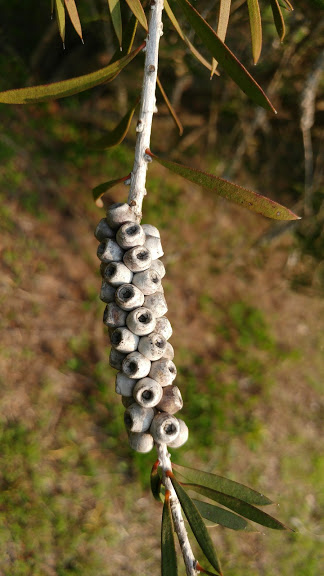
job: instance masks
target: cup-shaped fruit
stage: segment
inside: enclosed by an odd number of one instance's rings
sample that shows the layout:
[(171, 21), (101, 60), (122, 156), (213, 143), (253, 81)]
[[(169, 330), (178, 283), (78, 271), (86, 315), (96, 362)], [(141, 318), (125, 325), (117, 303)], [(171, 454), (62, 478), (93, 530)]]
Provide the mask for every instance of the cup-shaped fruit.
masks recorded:
[(163, 391), (161, 385), (152, 379), (147, 377), (138, 380), (133, 389), (133, 396), (136, 401), (140, 406), (153, 408), (155, 406), (159, 403), (162, 397)]
[(152, 435), (155, 442), (168, 444), (176, 439), (180, 431), (180, 427), (178, 419), (175, 416), (162, 412), (155, 415), (153, 419), (152, 423), (150, 427), (150, 432)]
[(144, 295), (137, 287), (132, 284), (123, 284), (117, 288), (115, 295), (115, 300), (118, 306), (124, 310), (131, 311), (142, 306), (144, 302)]
[(160, 275), (161, 279), (164, 277), (166, 272), (165, 269), (164, 265), (161, 260), (157, 259), (156, 260), (152, 260), (152, 262), (150, 268), (151, 269), (156, 271)]
[(165, 358), (160, 358), (162, 359), (152, 362), (150, 372), (148, 376), (160, 383), (162, 387), (171, 385), (177, 374), (177, 370), (175, 365), (172, 361)]
[(125, 326), (127, 318), (127, 312), (121, 309), (115, 302), (110, 302), (106, 307), (104, 311), (103, 320), (104, 324), (109, 327), (114, 328)]
[(140, 453), (147, 453), (151, 451), (154, 445), (154, 441), (152, 435), (148, 433), (142, 433), (130, 432), (128, 436), (129, 442), (130, 447), (136, 451)]
[(100, 299), (107, 304), (115, 301), (115, 288), (109, 284), (104, 280), (102, 282), (100, 294)]
[(107, 211), (106, 215), (107, 223), (113, 230), (117, 230), (121, 225), (127, 222), (136, 222), (136, 216), (131, 208), (128, 204), (124, 203), (115, 203), (110, 206)]
[(113, 348), (111, 348), (109, 358), (109, 362), (110, 366), (118, 370), (122, 370), (122, 364), (126, 356), (125, 354)]
[(148, 335), (141, 337), (138, 346), (138, 350), (147, 358), (152, 361), (157, 360), (163, 356), (164, 356), (167, 345), (167, 342), (164, 337), (159, 334), (155, 332), (153, 332)]
[(122, 367), (123, 372), (130, 378), (139, 379), (143, 378), (149, 374), (151, 366), (151, 362), (139, 352), (135, 351), (127, 355), (123, 362)]
[(116, 376), (116, 382), (115, 389), (116, 393), (126, 397), (132, 397), (132, 401), (134, 402), (133, 394), (133, 390), (136, 383), (136, 380), (133, 379), (128, 377), (127, 375), (122, 372), (118, 372)]
[(94, 234), (97, 240), (100, 242), (108, 238), (113, 239), (115, 235), (114, 231), (110, 228), (106, 219), (107, 218), (104, 218), (99, 221)]
[(146, 235), (144, 246), (149, 249), (153, 261), (160, 258), (164, 254), (160, 238), (150, 235)]
[(126, 429), (132, 432), (136, 432), (138, 433), (145, 432), (149, 429), (153, 419), (155, 411), (151, 408), (145, 408), (141, 406), (134, 402), (126, 410), (124, 414), (124, 421)]
[(154, 269), (153, 271), (151, 267), (144, 271), (134, 274), (132, 282), (135, 286), (139, 288), (144, 295), (148, 295), (153, 294), (160, 288), (161, 284), (161, 279), (159, 274)]
[(158, 229), (154, 226), (149, 224), (142, 224), (142, 228), (143, 228), (146, 235), (149, 235), (154, 236), (158, 238), (160, 238), (160, 233)]
[(124, 253), (123, 260), (126, 266), (134, 273), (142, 271), (147, 269), (151, 266), (152, 259), (150, 251), (144, 246), (136, 246), (131, 248)]
[(179, 435), (177, 436), (175, 440), (174, 440), (168, 444), (168, 447), (175, 448), (177, 448), (183, 445), (188, 439), (189, 433), (188, 428), (184, 421), (180, 419), (178, 419), (178, 420), (180, 427)]
[(116, 237), (117, 242), (123, 249), (127, 250), (132, 247), (139, 246), (143, 245), (145, 241), (145, 233), (141, 225), (137, 224), (133, 222), (127, 222), (120, 227), (117, 232)]
[(163, 357), (169, 359), (169, 360), (173, 360), (174, 356), (174, 350), (172, 345), (168, 342), (167, 341), (166, 347), (164, 352)]
[(97, 255), (100, 260), (105, 263), (109, 263), (114, 261), (118, 262), (123, 260), (124, 251), (114, 240), (110, 239), (106, 239), (99, 244), (97, 251)]
[(158, 318), (163, 316), (167, 313), (168, 309), (164, 295), (159, 292), (155, 292), (157, 293), (145, 296), (144, 302), (144, 306), (152, 311), (155, 317)]
[(180, 390), (176, 385), (172, 385), (163, 387), (163, 394), (161, 399), (156, 406), (157, 409), (161, 411), (166, 412), (170, 414), (174, 414), (180, 410), (181, 410), (183, 406), (183, 402)]
[(111, 344), (115, 349), (127, 354), (137, 350), (138, 345), (139, 341), (139, 337), (133, 333), (125, 327), (119, 327), (113, 331), (110, 338), (111, 340)]
[(127, 315), (126, 322), (127, 327), (135, 334), (142, 336), (146, 335), (150, 333), (154, 330), (155, 326), (155, 318), (151, 310), (145, 307), (141, 307), (132, 311)]
[(155, 332), (156, 332), (160, 334), (167, 340), (171, 337), (173, 330), (172, 332), (172, 327), (170, 322), (167, 317), (163, 316), (156, 319)]
[(122, 262), (112, 262), (107, 265), (104, 273), (104, 277), (106, 281), (113, 286), (117, 287), (123, 284), (132, 282), (133, 274)]

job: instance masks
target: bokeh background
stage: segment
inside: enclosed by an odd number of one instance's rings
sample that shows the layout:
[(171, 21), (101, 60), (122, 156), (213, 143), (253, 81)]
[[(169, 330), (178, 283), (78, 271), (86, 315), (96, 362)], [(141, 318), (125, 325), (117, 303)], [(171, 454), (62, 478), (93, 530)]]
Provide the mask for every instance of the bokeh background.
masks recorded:
[[(323, 573), (324, 454), (323, 449), (324, 305), (324, 174), (324, 12), (302, 0), (286, 16), (287, 37), (282, 46), (277, 38), (268, 1), (261, 3), (265, 40), (260, 63), (252, 69), (247, 3), (234, 0), (227, 42), (271, 97), (278, 113), (276, 117), (254, 106), (224, 73), (210, 81), (208, 73), (188, 52), (166, 19), (161, 47), (160, 78), (185, 127), (181, 139), (160, 95), (153, 128), (152, 150), (160, 155), (221, 175), (285, 204), (305, 217), (295, 224), (277, 224), (232, 205), (171, 174), (153, 162), (149, 168), (144, 220), (161, 228), (167, 271), (164, 285), (174, 332), (172, 339), (184, 403), (183, 416), (191, 431), (188, 443), (172, 455), (176, 462), (218, 473), (256, 488), (276, 501), (271, 512), (296, 531), (278, 534), (267, 530), (239, 534), (217, 527), (210, 529), (226, 575), (273, 576), (314, 576)], [(93, 138), (116, 125), (141, 89), (142, 54), (113, 82), (65, 100), (30, 106), (0, 106), (0, 252), (1, 343), (0, 348), (0, 456), (0, 574), (4, 576), (66, 576), (159, 575), (161, 508), (149, 493), (149, 473), (155, 454), (139, 455), (128, 449), (120, 397), (114, 393), (114, 372), (108, 365), (108, 341), (102, 322), (104, 304), (99, 300), (100, 276), (93, 230), (103, 213), (92, 201), (91, 189), (103, 181), (126, 175), (132, 169), (136, 116), (123, 145), (101, 152), (91, 149)], [(50, 21), (50, 2), (0, 0), (0, 90), (49, 82), (89, 72), (109, 63), (116, 46), (105, 0), (81, 0), (77, 3), (83, 27), (84, 46), (68, 24), (64, 52), (55, 21)], [(217, 22), (217, 3), (199, 0), (197, 6), (214, 26)], [(127, 188), (123, 184), (110, 192), (110, 202), (126, 200)], [(313, 168), (308, 158), (312, 142)]]

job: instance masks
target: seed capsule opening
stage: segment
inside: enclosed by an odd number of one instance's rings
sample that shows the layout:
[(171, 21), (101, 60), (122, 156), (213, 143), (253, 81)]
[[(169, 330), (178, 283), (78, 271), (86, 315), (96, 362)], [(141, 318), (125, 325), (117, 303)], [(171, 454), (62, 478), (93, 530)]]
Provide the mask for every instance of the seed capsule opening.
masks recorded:
[(114, 331), (111, 337), (111, 341), (112, 345), (117, 346), (121, 343), (122, 339), (122, 333), (118, 331)]
[(134, 296), (135, 292), (134, 288), (130, 287), (125, 287), (120, 289), (119, 292), (119, 296), (125, 300), (125, 301), (128, 300)]
[(170, 435), (174, 434), (177, 430), (173, 423), (169, 423), (167, 422), (164, 426), (163, 428), (166, 434)]
[(159, 349), (163, 349), (165, 346), (165, 341), (161, 339), (157, 339), (155, 342), (156, 347), (161, 348)]
[(151, 321), (151, 317), (148, 313), (144, 313), (140, 315), (138, 319), (142, 324), (147, 324)]
[(149, 390), (144, 390), (142, 394), (142, 398), (145, 400), (149, 400), (151, 399), (153, 395), (151, 391)]
[(137, 234), (140, 230), (139, 226), (135, 224), (136, 225), (130, 226), (131, 227), (127, 228), (126, 233), (128, 236), (133, 236)]
[(136, 254), (136, 258), (142, 262), (144, 262), (148, 260), (150, 256), (150, 254), (147, 250), (143, 250), (139, 252)]
[(128, 365), (129, 371), (132, 375), (133, 374), (137, 371), (138, 368), (138, 364), (135, 361), (131, 361)]
[(104, 273), (106, 277), (111, 278), (116, 273), (117, 267), (115, 263), (110, 263), (112, 264), (108, 264), (108, 266), (106, 268), (105, 273)]

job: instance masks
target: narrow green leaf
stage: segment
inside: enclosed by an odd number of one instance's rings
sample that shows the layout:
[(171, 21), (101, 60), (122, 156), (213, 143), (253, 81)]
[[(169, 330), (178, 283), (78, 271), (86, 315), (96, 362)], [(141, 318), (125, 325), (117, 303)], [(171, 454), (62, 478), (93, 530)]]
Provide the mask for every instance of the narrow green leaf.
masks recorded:
[(261, 53), (262, 45), (262, 29), (260, 9), (258, 0), (247, 0), (249, 14), (250, 24), (252, 43), (252, 50), (253, 60), (254, 64), (257, 64)]
[(289, 11), (293, 11), (294, 9), (292, 5), (289, 0), (282, 0), (279, 2), (280, 6), (284, 7)]
[(122, 22), (120, 4), (120, 0), (108, 0), (108, 3), (111, 16), (112, 22), (120, 47), (122, 46)]
[[(216, 33), (219, 38), (224, 42), (225, 40), (228, 26), (231, 6), (231, 0), (220, 0), (219, 15), (217, 28)], [(214, 74), (216, 70), (218, 64), (217, 60), (213, 58), (212, 62), (211, 79)]]
[(163, 508), (161, 535), (161, 576), (178, 576), (176, 550), (175, 545), (173, 525), (171, 511), (169, 495), (170, 494), (167, 490)]
[(250, 504), (261, 506), (272, 504), (272, 501), (262, 494), (244, 485), (216, 474), (205, 472), (188, 467), (181, 466), (177, 464), (173, 463), (174, 469), (191, 482), (219, 491), (223, 493), (240, 499)]
[(200, 53), (193, 45), (185, 34), (182, 30), (174, 14), (171, 9), (169, 4), (167, 0), (164, 0), (164, 9), (168, 16), (175, 29), (180, 37), (185, 43), (191, 52), (197, 59), (202, 64), (208, 69), (210, 70), (212, 69), (211, 65)]
[(216, 490), (214, 490), (195, 484), (188, 483), (183, 484), (186, 488), (194, 491), (208, 498), (213, 500), (246, 518), (266, 527), (278, 530), (286, 530), (287, 528), (279, 521), (270, 515), (239, 499), (225, 494)]
[(83, 42), (82, 34), (82, 30), (80, 21), (77, 9), (75, 2), (75, 0), (64, 0), (71, 22), (75, 30)]
[(57, 21), (60, 34), (63, 43), (63, 47), (65, 47), (65, 43), (64, 45), (65, 39), (65, 11), (64, 0), (55, 0), (55, 5)]
[(270, 0), (274, 21), (276, 28), (277, 32), (281, 42), (284, 40), (285, 34), (285, 24), (278, 0)]
[(105, 133), (100, 139), (91, 144), (91, 148), (98, 149), (107, 149), (115, 146), (121, 143), (124, 139), (127, 134), (136, 108), (141, 98), (138, 98), (135, 104), (130, 108), (126, 114), (121, 120), (117, 126), (110, 132)]
[(139, 47), (128, 55), (97, 71), (85, 75), (62, 81), (49, 84), (5, 91), (0, 93), (0, 103), (11, 104), (27, 104), (41, 102), (65, 97), (82, 92), (93, 87), (112, 80), (143, 48), (144, 44)]
[(220, 576), (222, 574), (218, 558), (211, 539), (203, 520), (198, 510), (186, 492), (172, 474), (171, 479), (174, 488), (176, 492), (185, 515), (188, 521), (194, 535), (202, 551), (210, 563)]
[(165, 102), (172, 117), (179, 131), (180, 136), (182, 136), (183, 132), (183, 127), (181, 122), (166, 93), (165, 92), (160, 80), (158, 76), (157, 79), (157, 84), (160, 90)]
[(94, 201), (98, 201), (101, 197), (104, 194), (110, 189), (116, 185), (123, 182), (127, 180), (131, 177), (131, 174), (127, 175), (127, 176), (117, 179), (105, 182), (97, 186), (92, 190), (93, 194), (93, 197)]
[(218, 37), (209, 25), (191, 5), (187, 0), (177, 0), (195, 31), (215, 59), (219, 62), (234, 81), (241, 89), (245, 93), (250, 97), (258, 104), (266, 109), (276, 112), (271, 103), (261, 88), (249, 73), (224, 43)]
[(153, 465), (151, 470), (150, 481), (151, 491), (154, 498), (156, 500), (157, 500), (160, 504), (162, 500), (161, 495), (161, 478), (158, 472), (159, 461), (157, 460)]
[(212, 522), (234, 530), (245, 530), (249, 525), (247, 521), (241, 517), (229, 511), (219, 507), (199, 500), (192, 499), (203, 518)]
[(137, 19), (141, 25), (145, 30), (146, 31), (148, 31), (148, 26), (146, 17), (141, 3), (140, 0), (126, 0), (127, 3), (130, 9)]
[(280, 204), (255, 192), (249, 190), (218, 177), (183, 165), (159, 158), (153, 154), (149, 149), (145, 152), (166, 168), (188, 180), (209, 190), (230, 201), (240, 205), (252, 211), (273, 219), (280, 220), (293, 220), (300, 219), (293, 212)]

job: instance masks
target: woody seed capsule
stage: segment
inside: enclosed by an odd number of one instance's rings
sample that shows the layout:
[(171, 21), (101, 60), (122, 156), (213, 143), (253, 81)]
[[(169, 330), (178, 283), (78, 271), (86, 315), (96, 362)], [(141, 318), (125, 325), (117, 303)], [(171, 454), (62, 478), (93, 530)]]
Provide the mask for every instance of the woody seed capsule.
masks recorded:
[(150, 252), (145, 246), (136, 246), (126, 251), (123, 258), (125, 265), (133, 272), (140, 272), (149, 268), (151, 264), (152, 260)]
[(158, 238), (160, 238), (160, 233), (158, 229), (154, 226), (149, 224), (142, 224), (142, 227), (146, 235), (149, 235), (154, 236)]
[(125, 353), (129, 353), (134, 351), (137, 349), (139, 341), (139, 336), (135, 335), (129, 330), (125, 327), (120, 327), (113, 331), (111, 338), (111, 343), (113, 347), (121, 352)]
[(129, 439), (129, 444), (131, 448), (140, 453), (147, 453), (151, 451), (154, 445), (154, 440), (151, 434), (145, 433), (140, 433), (130, 432), (128, 437)]
[(95, 231), (95, 235), (96, 239), (100, 242), (108, 238), (113, 239), (115, 234), (114, 233), (114, 232), (109, 226), (105, 217), (104, 219), (101, 219), (97, 226)]
[(168, 444), (168, 447), (175, 448), (177, 448), (183, 445), (188, 439), (189, 433), (188, 428), (184, 421), (180, 419), (178, 419), (178, 420), (180, 427), (179, 436), (178, 434), (177, 438)]
[(127, 397), (129, 396), (122, 396), (122, 403), (125, 408), (127, 408), (132, 404), (134, 403), (134, 399), (133, 396)]
[(153, 261), (159, 258), (164, 254), (160, 238), (155, 237), (157, 236), (146, 235), (144, 246), (149, 249)]
[(133, 274), (122, 262), (112, 262), (107, 265), (104, 274), (105, 280), (115, 287), (119, 286), (123, 284), (132, 282)]
[(167, 340), (171, 337), (172, 333), (172, 327), (170, 321), (164, 316), (161, 317), (156, 319), (155, 332), (159, 333), (160, 334)]
[(137, 381), (127, 376), (123, 372), (119, 372), (116, 376), (116, 381), (115, 390), (117, 394), (120, 394), (127, 397), (131, 396), (133, 401), (134, 401), (133, 396), (132, 396), (134, 387)]
[(151, 362), (139, 352), (133, 352), (128, 354), (124, 360), (123, 359), (122, 368), (123, 372), (130, 378), (136, 379), (140, 379), (148, 375), (150, 371)]
[(174, 356), (174, 350), (172, 345), (168, 342), (167, 341), (165, 350), (163, 356), (163, 357), (169, 359), (169, 360), (173, 360)]
[(101, 287), (100, 295), (100, 299), (107, 304), (113, 302), (115, 299), (115, 288), (109, 284), (105, 281), (103, 281)]
[(126, 321), (127, 317), (127, 312), (123, 310), (113, 302), (107, 305), (104, 311), (103, 320), (104, 324), (109, 327), (114, 328), (125, 326)]
[(122, 370), (122, 363), (126, 356), (125, 354), (120, 352), (113, 348), (111, 348), (109, 358), (109, 362), (110, 366), (118, 370)]
[(170, 360), (163, 358), (151, 363), (151, 369), (149, 373), (149, 377), (155, 380), (160, 383), (162, 387), (171, 385), (177, 374), (177, 370), (175, 364)]
[(157, 293), (145, 296), (144, 302), (144, 306), (152, 311), (155, 317), (158, 318), (163, 316), (167, 313), (168, 309), (164, 295), (159, 292), (155, 292)]
[(157, 360), (163, 356), (166, 350), (167, 342), (164, 337), (159, 334), (155, 332), (153, 332), (148, 335), (140, 338), (138, 346), (138, 350), (147, 358), (152, 361)]
[(138, 404), (144, 407), (150, 407), (152, 408), (158, 404), (162, 398), (163, 390), (160, 384), (150, 378), (146, 377), (138, 381), (135, 385), (133, 391), (133, 396)]
[(127, 222), (120, 227), (117, 232), (116, 236), (116, 240), (119, 245), (124, 249), (128, 249), (132, 247), (143, 245), (145, 241), (145, 233), (141, 225), (131, 222)]
[(159, 410), (170, 414), (174, 414), (180, 410), (181, 410), (183, 406), (183, 402), (180, 390), (176, 385), (171, 385), (163, 388), (163, 395), (156, 407)]
[(156, 260), (152, 260), (152, 262), (150, 268), (151, 270), (155, 270), (159, 275), (161, 279), (164, 277), (166, 272), (165, 269), (164, 265), (161, 260), (157, 259)]
[(119, 286), (115, 294), (115, 301), (122, 309), (127, 311), (131, 311), (142, 306), (144, 302), (144, 294), (135, 286), (131, 284), (124, 284)]
[(158, 273), (150, 268), (144, 271), (134, 274), (132, 281), (134, 285), (138, 287), (144, 295), (149, 295), (154, 293), (158, 290), (161, 285), (161, 279)]
[(124, 251), (113, 239), (107, 239), (99, 244), (97, 251), (97, 255), (100, 260), (105, 263), (109, 263), (113, 261), (119, 262), (123, 260)]
[(126, 320), (126, 324), (129, 329), (135, 334), (142, 336), (146, 335), (150, 333), (154, 330), (155, 324), (155, 318), (151, 310), (145, 307), (141, 307), (132, 311), (127, 315)]
[(145, 408), (141, 406), (134, 402), (127, 409), (124, 414), (124, 421), (126, 429), (132, 432), (138, 432), (136, 433), (146, 432), (149, 428), (152, 422), (154, 415), (154, 410), (151, 408)]
[(113, 230), (117, 230), (121, 225), (127, 222), (136, 222), (136, 217), (133, 211), (129, 205), (125, 203), (116, 203), (111, 205), (107, 211), (106, 217), (108, 224)]
[(179, 422), (176, 417), (166, 413), (158, 413), (153, 419), (152, 423), (150, 427), (150, 432), (156, 442), (168, 444), (176, 439), (180, 431), (180, 427)]

